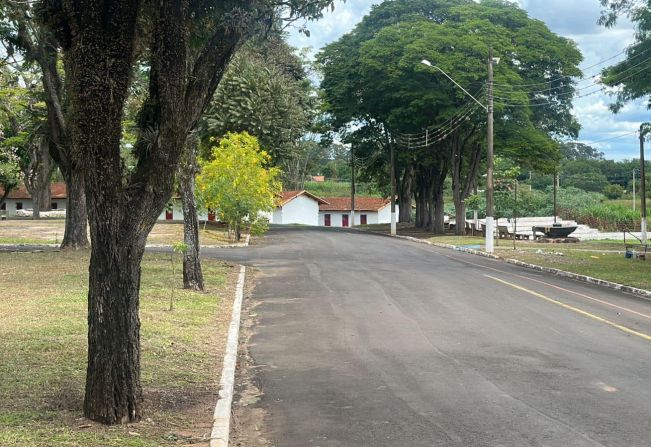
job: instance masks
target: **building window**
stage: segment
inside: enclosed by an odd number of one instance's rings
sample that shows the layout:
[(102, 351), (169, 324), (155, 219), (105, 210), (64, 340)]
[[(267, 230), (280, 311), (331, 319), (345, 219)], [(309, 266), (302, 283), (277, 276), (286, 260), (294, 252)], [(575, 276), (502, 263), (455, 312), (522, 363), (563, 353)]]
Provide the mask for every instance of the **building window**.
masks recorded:
[(56, 202), (52, 202), (51, 205), (51, 210), (57, 210), (58, 208), (58, 203)]
[(16, 210), (22, 210), (23, 208), (23, 203), (21, 202), (16, 202)]
[(328, 227), (331, 226), (331, 214), (325, 214), (324, 217), (324, 225)]
[(3, 203), (0, 207), (0, 211), (6, 211), (6, 203)]
[(360, 217), (360, 221), (361, 225), (366, 225), (367, 223), (367, 216), (366, 214), (362, 214)]

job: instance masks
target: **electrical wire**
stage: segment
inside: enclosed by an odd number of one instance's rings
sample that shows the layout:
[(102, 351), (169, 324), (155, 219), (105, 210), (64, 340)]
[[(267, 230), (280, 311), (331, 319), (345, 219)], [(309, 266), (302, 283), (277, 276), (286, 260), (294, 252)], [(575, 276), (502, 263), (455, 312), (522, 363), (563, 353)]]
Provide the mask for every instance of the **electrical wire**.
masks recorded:
[[(512, 85), (495, 83), (494, 86), (498, 88), (512, 88), (531, 87), (547, 85), (560, 80), (572, 78), (570, 75), (560, 75), (546, 81), (537, 83), (523, 84)], [(610, 61), (632, 49), (632, 48), (626, 48), (615, 55), (601, 61), (591, 66), (581, 69), (583, 71), (591, 69), (604, 64)], [(577, 81), (579, 84), (583, 82), (588, 81), (597, 77), (601, 74), (597, 73), (589, 76), (583, 76)], [(650, 51), (651, 51), (651, 46), (632, 56), (632, 58), (636, 58)], [(642, 42), (637, 45), (646, 44), (646, 42)]]

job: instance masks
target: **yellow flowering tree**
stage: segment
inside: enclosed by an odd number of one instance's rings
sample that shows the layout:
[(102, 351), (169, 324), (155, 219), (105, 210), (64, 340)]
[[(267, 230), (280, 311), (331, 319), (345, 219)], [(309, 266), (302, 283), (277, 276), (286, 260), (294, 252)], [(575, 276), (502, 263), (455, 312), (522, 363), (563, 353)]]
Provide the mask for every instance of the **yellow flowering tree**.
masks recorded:
[(236, 239), (240, 240), (242, 228), (266, 228), (266, 220), (262, 214), (273, 210), (276, 198), (281, 191), (280, 172), (277, 168), (270, 167), (271, 157), (261, 149), (257, 139), (246, 132), (240, 133), (228, 133), (212, 151), (212, 158), (201, 163), (201, 173), (197, 178), (197, 186), (204, 199), (206, 207), (216, 211), (220, 220), (228, 224), (231, 230), (235, 233)]

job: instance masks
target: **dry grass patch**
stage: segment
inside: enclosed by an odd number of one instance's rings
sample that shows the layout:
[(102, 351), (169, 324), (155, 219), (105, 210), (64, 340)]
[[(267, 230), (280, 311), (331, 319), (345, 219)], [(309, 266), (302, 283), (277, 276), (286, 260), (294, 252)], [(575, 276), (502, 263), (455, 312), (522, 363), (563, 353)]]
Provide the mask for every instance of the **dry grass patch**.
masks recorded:
[[(57, 244), (62, 241), (65, 223), (63, 219), (37, 220), (16, 219), (12, 220), (0, 221), (0, 244)], [(161, 222), (154, 225), (153, 229), (148, 238), (148, 243), (170, 245), (177, 242), (183, 241), (183, 223), (165, 223)], [(214, 224), (200, 225), (200, 240), (202, 245), (223, 245), (231, 242), (226, 229), (218, 227)]]
[[(81, 416), (86, 358), (86, 306), (88, 253), (84, 252), (46, 252), (42, 253), (0, 253), (0, 291), (0, 446), (40, 447), (45, 446), (136, 446), (142, 447), (192, 445), (206, 445), (217, 395), (223, 352), (237, 273), (231, 266), (212, 260), (203, 260), (208, 292), (203, 294), (181, 290), (181, 278), (172, 279), (169, 254), (147, 254), (143, 263), (141, 306), (142, 377), (145, 396), (145, 421), (127, 426), (106, 427), (88, 422)], [(171, 286), (175, 287), (175, 311), (168, 312)]]

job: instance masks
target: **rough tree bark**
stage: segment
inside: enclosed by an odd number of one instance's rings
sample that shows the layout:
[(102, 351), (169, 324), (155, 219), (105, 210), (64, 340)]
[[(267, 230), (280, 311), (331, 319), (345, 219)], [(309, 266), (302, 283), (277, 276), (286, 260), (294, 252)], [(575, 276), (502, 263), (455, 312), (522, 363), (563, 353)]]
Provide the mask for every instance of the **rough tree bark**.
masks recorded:
[[(469, 197), (476, 183), (481, 155), (481, 146), (477, 144), (470, 145), (469, 143), (474, 134), (476, 127), (473, 127), (471, 131), (462, 139), (458, 133), (452, 138), (452, 165), (451, 169), (452, 179), (453, 200), (455, 205), (455, 217), (456, 223), (455, 234), (460, 235), (465, 234), (466, 211), (465, 203), (465, 199)], [(465, 162), (467, 157), (469, 160), (466, 166)]]
[(211, 98), (237, 45), (243, 38), (242, 29), (250, 29), (243, 21), (253, 17), (236, 15), (217, 23), (211, 22), (210, 32), (202, 46), (190, 45), (189, 37), (193, 18), (188, 2), (182, 0), (158, 1), (155, 8), (147, 9), (152, 29), (147, 35), (150, 61), (149, 92), (139, 117), (141, 136), (133, 147), (137, 163), (133, 172), (124, 172), (120, 151), (123, 111), (134, 64), (135, 30), (141, 7), (140, 0), (53, 0), (46, 3), (42, 16), (56, 32), (65, 56), (69, 110), (67, 124), (72, 144), (72, 162), (81, 173), (84, 180), (92, 246), (89, 273), (88, 316), (88, 359), (84, 413), (89, 419), (109, 424), (137, 421), (142, 417), (140, 374), (139, 306), (140, 266), (147, 236), (171, 196), (181, 154), (189, 131), (194, 128), (206, 105)]
[(444, 183), (448, 173), (450, 161), (448, 157), (443, 157), (440, 161), (440, 163), (433, 167), (432, 180), (432, 198), (433, 220), (432, 229), (435, 234), (445, 234), (445, 227), (444, 218), (445, 214), (444, 209)]
[(40, 219), (40, 211), (49, 211), (51, 200), (50, 182), (54, 166), (53, 161), (49, 153), (49, 144), (45, 138), (40, 138), (30, 143), (30, 161), (24, 168), (23, 173), (24, 183), (26, 188), (32, 197), (33, 209), (33, 219)]
[(61, 169), (66, 185), (67, 190), (66, 209), (66, 219), (63, 239), (61, 246), (62, 249), (78, 249), (87, 248), (89, 244), (87, 235), (88, 229), (87, 218), (86, 197), (84, 188), (83, 173), (79, 170)]
[(179, 174), (178, 178), (182, 204), (184, 221), (184, 239), (187, 249), (183, 256), (183, 278), (184, 288), (201, 291), (205, 290), (200, 257), (199, 225), (195, 194), (195, 178), (198, 171), (198, 166), (196, 156), (196, 145), (193, 141), (189, 141), (186, 146), (179, 168)]
[(400, 178), (398, 192), (399, 216), (399, 222), (411, 223), (412, 213), (413, 189), (413, 179), (414, 169), (412, 165), (409, 165), (404, 171), (402, 176)]

